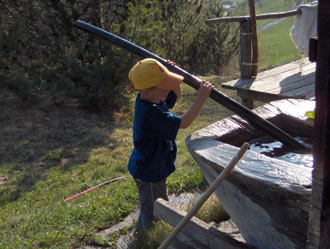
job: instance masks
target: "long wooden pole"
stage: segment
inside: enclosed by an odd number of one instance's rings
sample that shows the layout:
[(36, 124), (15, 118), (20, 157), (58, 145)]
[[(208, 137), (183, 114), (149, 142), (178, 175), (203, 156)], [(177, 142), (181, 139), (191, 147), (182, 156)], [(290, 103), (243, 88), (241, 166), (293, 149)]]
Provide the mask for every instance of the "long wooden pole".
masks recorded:
[[(213, 89), (210, 95), (212, 99), (226, 107), (247, 121), (256, 128), (263, 131), (284, 144), (290, 146), (292, 150), (303, 151), (311, 151), (311, 148), (303, 143), (295, 139), (270, 122), (262, 118), (244, 106), (230, 98), (216, 89)], [(198, 90), (202, 80), (177, 66), (167, 63), (167, 61), (159, 56), (133, 43), (100, 28), (80, 20), (78, 20), (73, 24), (77, 27), (83, 30), (99, 36), (102, 38), (112, 42), (117, 45), (131, 52), (144, 58), (152, 58), (157, 60), (166, 66), (171, 71), (184, 77), (184, 82), (194, 88)]]
[(209, 187), (203, 194), (199, 200), (187, 214), (177, 225), (167, 238), (163, 241), (158, 249), (163, 249), (167, 248), (177, 235), (197, 212), (210, 196), (230, 173), (235, 166), (249, 148), (250, 147), (248, 143), (244, 143), (240, 149), (235, 156), (221, 173), (222, 174), (218, 175), (214, 181)]
[[(301, 9), (295, 9), (297, 10), (292, 10), (284, 12), (271, 13), (256, 15), (256, 20), (274, 19), (277, 18), (283, 18), (301, 14)], [(226, 17), (220, 17), (208, 19), (204, 22), (207, 24), (213, 24), (227, 22), (237, 22), (248, 21), (250, 20), (250, 16), (228, 16)]]

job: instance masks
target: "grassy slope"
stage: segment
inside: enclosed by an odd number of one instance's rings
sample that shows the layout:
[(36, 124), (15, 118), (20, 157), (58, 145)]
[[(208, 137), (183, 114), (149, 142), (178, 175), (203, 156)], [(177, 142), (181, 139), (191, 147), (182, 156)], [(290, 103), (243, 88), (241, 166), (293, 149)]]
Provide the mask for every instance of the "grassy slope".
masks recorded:
[[(298, 50), (297, 50), (290, 37), (290, 32), (294, 22), (294, 17), (289, 17), (281, 22), (258, 34), (259, 58), (259, 70), (262, 70), (273, 67), (290, 62), (291, 61), (300, 59), (300, 55)], [(280, 1), (264, 0), (257, 11), (257, 13), (271, 13), (289, 10), (294, 5), (294, 1), (290, 0), (291, 1), (284, 0)], [(257, 28), (259, 28), (273, 20), (262, 20), (257, 22)]]
[[(16, 105), (14, 100), (1, 102), (0, 109), (1, 140), (0, 151), (0, 177), (8, 178), (0, 187), (0, 248), (68, 248), (83, 242), (95, 241), (93, 234), (102, 228), (108, 227), (124, 218), (133, 210), (137, 209), (137, 195), (135, 186), (127, 171), (126, 167), (132, 144), (131, 132), (132, 112), (119, 114), (114, 118), (105, 113), (93, 114), (84, 111), (55, 109), (44, 111), (38, 108), (24, 109)], [(203, 185), (203, 177), (184, 144), (185, 137), (193, 131), (230, 114), (227, 110), (209, 99), (199, 118), (189, 129), (180, 131), (177, 139), (178, 149), (177, 171), (169, 179), (169, 192), (174, 193), (196, 190)], [(128, 178), (100, 188), (89, 194), (67, 203), (61, 202), (67, 197), (120, 175), (126, 175)], [(184, 96), (175, 109), (176, 113), (180, 114), (189, 106), (195, 97), (195, 91), (183, 85)]]
[[(132, 148), (131, 135), (132, 113), (128, 111), (111, 117), (105, 113), (93, 114), (87, 112), (74, 110), (49, 110), (43, 111), (37, 108), (24, 109), (16, 105), (16, 99), (10, 101), (2, 101), (0, 107), (0, 179), (9, 179), (1, 181), (0, 190), (0, 248), (69, 248), (84, 242), (95, 242), (94, 233), (101, 229), (119, 221), (136, 209), (138, 204), (135, 186), (126, 169), (129, 153)], [(224, 117), (231, 115), (229, 111), (209, 99), (200, 115), (190, 128), (179, 132), (177, 140), (178, 148), (177, 170), (169, 178), (169, 193), (179, 193), (183, 191), (195, 190), (203, 186), (203, 178), (199, 170), (186, 148), (184, 142), (185, 137), (194, 131)], [(259, 68), (273, 66), (298, 58), (288, 34), (292, 22), (291, 18), (264, 32), (259, 38), (259, 50), (261, 64)], [(67, 197), (120, 175), (128, 175), (127, 179), (102, 187), (89, 194), (65, 204), (61, 201)], [(181, 115), (189, 106), (195, 97), (195, 91), (184, 85), (184, 96), (173, 111)], [(111, 245), (113, 238), (109, 238), (108, 242), (101, 242)], [(232, 92), (224, 92), (233, 97)], [(219, 88), (219, 81), (214, 80)]]
[(301, 59), (299, 51), (292, 42), (289, 34), (294, 21), (293, 17), (290, 17), (270, 28), (258, 35), (259, 53), (259, 66), (260, 70), (276, 66), (287, 63), (291, 61)]

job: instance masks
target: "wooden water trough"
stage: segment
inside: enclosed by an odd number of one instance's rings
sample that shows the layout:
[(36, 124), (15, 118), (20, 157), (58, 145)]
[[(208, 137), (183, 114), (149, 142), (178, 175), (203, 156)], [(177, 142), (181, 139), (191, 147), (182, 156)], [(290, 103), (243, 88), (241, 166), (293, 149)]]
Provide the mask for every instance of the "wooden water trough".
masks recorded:
[[(216, 191), (216, 195), (248, 244), (258, 248), (306, 248), (308, 225), (308, 215), (311, 204), (312, 168), (307, 167), (268, 157), (252, 151), (247, 151), (244, 157), (236, 166), (231, 174)], [(234, 115), (228, 118), (221, 120), (191, 134), (186, 140), (187, 147), (200, 168), (207, 181), (211, 184), (215, 178), (223, 169), (233, 155), (237, 152), (238, 148), (242, 143), (266, 135), (259, 130), (255, 129), (245, 121)], [(305, 112), (314, 109), (315, 103), (311, 100), (288, 99), (271, 102), (255, 109), (255, 112), (274, 123), (293, 136), (311, 137), (313, 128), (311, 124), (305, 121)]]

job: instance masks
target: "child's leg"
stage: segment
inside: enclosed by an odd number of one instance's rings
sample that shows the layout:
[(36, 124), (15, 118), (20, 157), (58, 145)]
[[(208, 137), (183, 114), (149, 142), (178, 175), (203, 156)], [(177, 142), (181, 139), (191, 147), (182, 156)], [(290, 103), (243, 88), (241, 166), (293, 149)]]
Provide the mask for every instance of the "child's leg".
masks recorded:
[(138, 188), (140, 207), (140, 212), (137, 223), (136, 224), (136, 229), (145, 231), (149, 229), (151, 225), (153, 217), (153, 208), (154, 206), (153, 201), (154, 203), (153, 197), (152, 184), (151, 182), (147, 182), (140, 180), (135, 179), (135, 182)]
[(164, 200), (168, 200), (166, 185), (166, 179), (163, 180), (159, 182), (153, 183), (135, 179), (135, 182), (138, 188), (140, 205), (140, 212), (138, 220), (136, 226), (137, 229), (144, 230), (148, 230), (150, 227), (152, 223), (153, 218), (154, 202), (157, 198), (163, 198)]

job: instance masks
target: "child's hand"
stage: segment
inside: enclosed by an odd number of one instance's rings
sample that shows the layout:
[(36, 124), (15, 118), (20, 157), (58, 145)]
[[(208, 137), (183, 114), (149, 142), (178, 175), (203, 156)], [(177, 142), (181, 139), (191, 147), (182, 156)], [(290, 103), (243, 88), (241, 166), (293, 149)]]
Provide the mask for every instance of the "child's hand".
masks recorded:
[(167, 59), (166, 62), (171, 65), (174, 66), (176, 66), (176, 63)]
[(214, 88), (214, 85), (207, 81), (203, 80), (201, 84), (200, 85), (198, 92), (198, 97), (199, 97), (203, 99), (207, 99)]

